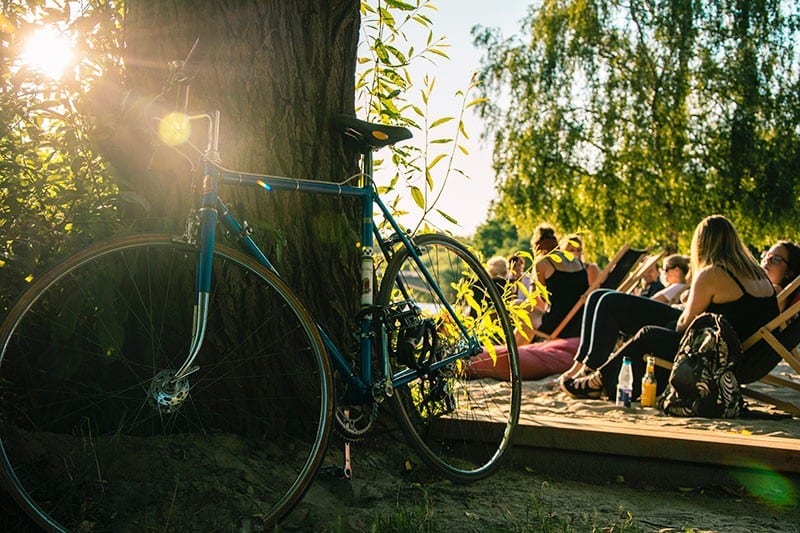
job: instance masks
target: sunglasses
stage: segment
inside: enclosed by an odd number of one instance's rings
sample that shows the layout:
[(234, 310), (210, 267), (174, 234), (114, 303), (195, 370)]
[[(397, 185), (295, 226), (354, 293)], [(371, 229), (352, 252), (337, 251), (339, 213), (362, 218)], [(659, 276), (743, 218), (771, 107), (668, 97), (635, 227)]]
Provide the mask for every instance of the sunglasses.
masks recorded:
[(771, 254), (769, 255), (762, 255), (762, 264), (770, 264), (777, 265), (781, 263), (788, 263), (787, 260), (780, 256)]

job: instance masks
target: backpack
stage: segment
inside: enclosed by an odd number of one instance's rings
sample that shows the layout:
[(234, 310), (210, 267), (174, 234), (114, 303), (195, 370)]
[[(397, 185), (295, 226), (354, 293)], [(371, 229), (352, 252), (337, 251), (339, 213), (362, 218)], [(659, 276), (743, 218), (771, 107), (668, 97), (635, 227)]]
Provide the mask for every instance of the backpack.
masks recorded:
[(666, 414), (676, 416), (697, 416), (711, 418), (735, 418), (745, 413), (746, 409), (743, 397), (733, 370), (741, 355), (741, 346), (736, 332), (723, 316), (715, 313), (703, 313), (695, 318), (682, 337), (666, 389), (659, 400), (659, 409)]

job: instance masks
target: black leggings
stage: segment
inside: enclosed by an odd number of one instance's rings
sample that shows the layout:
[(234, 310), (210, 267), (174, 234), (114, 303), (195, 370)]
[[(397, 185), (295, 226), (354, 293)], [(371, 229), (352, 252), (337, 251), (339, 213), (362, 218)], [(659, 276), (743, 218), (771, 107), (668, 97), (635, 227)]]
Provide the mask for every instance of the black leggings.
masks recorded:
[(607, 289), (599, 289), (590, 294), (584, 306), (580, 344), (575, 359), (585, 364), (590, 368), (597, 369), (605, 364), (616, 345), (620, 335), (631, 336), (637, 333), (642, 327), (653, 325), (665, 327), (676, 322), (682, 312), (668, 305), (651, 299)]

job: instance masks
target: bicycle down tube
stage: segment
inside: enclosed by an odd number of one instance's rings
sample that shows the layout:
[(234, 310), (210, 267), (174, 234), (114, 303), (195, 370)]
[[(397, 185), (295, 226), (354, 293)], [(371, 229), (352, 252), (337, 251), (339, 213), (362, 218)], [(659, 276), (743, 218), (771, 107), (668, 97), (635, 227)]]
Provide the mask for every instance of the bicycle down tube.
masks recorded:
[[(448, 313), (457, 316), (438, 286), (414, 252), (414, 245), (392, 217), (385, 205), (374, 193), (371, 185), (351, 186), (330, 182), (297, 179), (277, 176), (238, 172), (222, 169), (212, 162), (207, 162), (202, 183), (202, 198), (200, 210), (200, 263), (198, 267), (198, 296), (195, 333), (199, 338), (192, 344), (195, 349), (175, 377), (179, 379), (193, 370), (192, 363), (201, 345), (204, 322), (207, 318), (207, 304), (211, 278), (210, 263), (218, 215), (221, 222), (231, 234), (237, 236), (240, 247), (267, 268), (279, 274), (274, 266), (217, 193), (217, 183), (258, 187), (268, 191), (274, 190), (300, 191), (359, 198), (363, 206), (361, 245), (362, 249), (362, 289), (361, 302), (362, 308), (370, 308), (373, 304), (372, 275), (372, 251), (374, 243), (373, 220), (372, 210), (374, 204), (378, 207), (404, 246), (408, 248), (421, 271), (443, 303)], [(372, 318), (368, 312), (362, 319), (361, 332), (361, 376), (355, 374), (351, 365), (319, 324), (319, 332), (336, 367), (356, 385), (361, 394), (367, 394), (372, 385), (370, 360), (373, 348), (372, 340), (369, 335), (372, 329)], [(482, 351), (480, 345), (461, 322), (457, 321), (458, 328), (471, 343), (463, 353), (456, 353), (434, 363), (430, 369), (435, 370), (456, 360)], [(387, 372), (388, 386), (401, 386), (416, 378), (416, 373), (410, 369), (393, 376)]]

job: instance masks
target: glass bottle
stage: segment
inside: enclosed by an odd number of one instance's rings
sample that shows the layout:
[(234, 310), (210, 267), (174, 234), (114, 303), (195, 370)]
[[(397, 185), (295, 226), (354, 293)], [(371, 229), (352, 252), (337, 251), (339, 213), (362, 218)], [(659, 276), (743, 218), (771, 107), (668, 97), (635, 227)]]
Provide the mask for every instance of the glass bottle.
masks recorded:
[(647, 359), (646, 371), (642, 379), (641, 398), (641, 407), (656, 407), (656, 396), (657, 382), (655, 376), (655, 358), (652, 356), (648, 356)]

